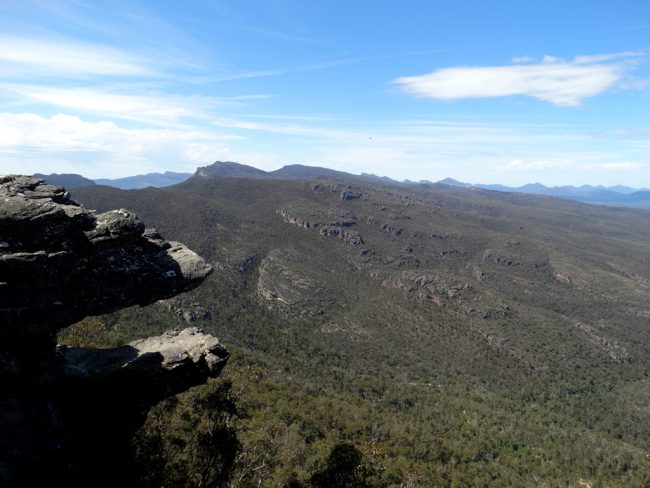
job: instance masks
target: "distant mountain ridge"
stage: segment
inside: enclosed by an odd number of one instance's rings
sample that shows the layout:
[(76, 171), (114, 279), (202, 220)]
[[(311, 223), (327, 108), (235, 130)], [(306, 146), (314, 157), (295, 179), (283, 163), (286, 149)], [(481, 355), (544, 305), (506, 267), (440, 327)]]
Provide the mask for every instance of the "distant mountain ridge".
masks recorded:
[[(206, 179), (225, 178), (277, 179), (288, 180), (298, 180), (318, 178), (329, 178), (362, 179), (379, 178), (372, 175), (358, 175), (322, 167), (310, 166), (296, 164), (292, 165), (286, 165), (279, 169), (267, 172), (254, 167), (234, 162), (227, 161), (227, 162), (218, 161), (210, 165), (198, 168), (193, 176)], [(393, 180), (389, 180), (393, 183), (399, 183)]]
[(96, 179), (95, 184), (110, 186), (122, 189), (139, 189), (149, 187), (165, 187), (180, 183), (192, 176), (192, 173), (182, 173), (167, 171), (163, 173), (151, 173), (115, 179)]
[(484, 190), (504, 192), (534, 194), (555, 197), (587, 203), (617, 206), (625, 206), (641, 208), (650, 208), (650, 189), (637, 189), (620, 185), (609, 187), (585, 185), (578, 187), (568, 185), (555, 187), (548, 187), (539, 183), (529, 184), (518, 187), (510, 187), (498, 184), (470, 184), (447, 178), (436, 183), (463, 188), (475, 188)]
[(55, 173), (47, 175), (38, 173), (32, 175), (37, 178), (43, 179), (46, 183), (65, 187), (69, 189), (90, 186), (94, 186), (96, 183), (92, 180), (77, 174), (59, 174)]
[(296, 180), (318, 178), (332, 178), (360, 180), (375, 183), (406, 185), (444, 185), (468, 189), (473, 188), (492, 191), (521, 193), (542, 195), (595, 204), (644, 208), (650, 208), (650, 190), (644, 189), (637, 189), (620, 185), (611, 187), (585, 185), (578, 187), (570, 186), (548, 187), (539, 183), (528, 184), (518, 187), (513, 187), (497, 184), (471, 184), (448, 178), (435, 182), (424, 180), (418, 182), (409, 180), (399, 181), (386, 177), (381, 177), (371, 174), (364, 173), (357, 175), (322, 167), (299, 165), (288, 165), (276, 170), (267, 172), (254, 167), (233, 162), (224, 162), (218, 161), (210, 165), (198, 168), (194, 176), (203, 179), (231, 178), (274, 179)]
[(36, 173), (32, 176), (45, 180), (46, 183), (56, 185), (63, 186), (70, 189), (98, 185), (109, 186), (120, 189), (140, 189), (148, 187), (165, 187), (180, 183), (191, 177), (193, 173), (182, 173), (167, 171), (163, 173), (151, 173), (114, 179), (100, 179), (92, 180), (81, 175), (77, 174), (44, 174)]
[(650, 189), (644, 188), (640, 189), (619, 185), (609, 187), (585, 185), (548, 187), (538, 182), (517, 187), (511, 187), (499, 184), (472, 184), (448, 178), (435, 182), (426, 180), (416, 181), (406, 180), (402, 181), (367, 173), (363, 173), (359, 175), (323, 167), (296, 164), (286, 165), (279, 169), (271, 171), (265, 171), (251, 166), (230, 161), (217, 161), (209, 165), (197, 168), (194, 174), (170, 172), (160, 173), (151, 173), (115, 179), (100, 179), (92, 180), (76, 174), (35, 174), (36, 177), (43, 178), (46, 182), (71, 188), (76, 188), (98, 184), (123, 189), (139, 189), (151, 186), (159, 188), (181, 183), (192, 177), (202, 179), (241, 178), (264, 180), (303, 180), (321, 178), (344, 179), (394, 185), (444, 185), (461, 188), (503, 192), (542, 195), (566, 199), (585, 203), (650, 209)]

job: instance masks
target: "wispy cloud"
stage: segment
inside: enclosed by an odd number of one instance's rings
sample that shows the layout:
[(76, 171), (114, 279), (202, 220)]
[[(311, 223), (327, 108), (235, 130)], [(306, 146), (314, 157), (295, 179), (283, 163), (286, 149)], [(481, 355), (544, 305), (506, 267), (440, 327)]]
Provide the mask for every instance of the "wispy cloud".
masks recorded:
[(141, 77), (155, 75), (155, 70), (141, 60), (115, 49), (77, 41), (72, 41), (30, 38), (11, 36), (0, 36), (0, 68), (5, 74), (24, 75), (34, 74), (72, 77), (92, 75)]
[[(76, 172), (91, 177), (114, 177), (144, 172), (168, 170), (189, 171), (218, 159), (234, 160), (271, 170), (288, 163), (318, 164), (355, 172), (372, 172), (400, 179), (404, 178), (437, 180), (448, 176), (482, 182), (490, 181), (498, 170), (502, 184), (522, 184), (536, 179), (549, 184), (548, 174), (564, 175), (553, 180), (554, 184), (591, 182), (588, 178), (596, 174), (633, 174), (633, 170), (648, 171), (649, 165), (644, 161), (648, 151), (632, 148), (626, 142), (613, 147), (594, 139), (592, 152), (581, 151), (582, 142), (558, 139), (554, 128), (550, 133), (538, 128), (446, 121), (406, 121), (391, 124), (384, 122), (359, 128), (343, 120), (337, 121), (335, 129), (314, 121), (259, 119), (253, 121), (236, 118), (219, 119), (216, 124), (181, 124), (143, 128), (133, 128), (109, 121), (88, 121), (79, 116), (59, 114), (47, 117), (31, 113), (12, 114), (0, 112), (0, 173), (31, 172)], [(274, 133), (284, 141), (286, 150), (267, 151), (264, 133)]]
[(249, 99), (267, 98), (269, 95), (246, 95), (224, 98), (200, 96), (186, 96), (156, 93), (134, 94), (125, 94), (108, 89), (72, 88), (58, 88), (29, 85), (18, 85), (6, 84), (0, 86), (0, 90), (14, 94), (31, 103), (41, 103), (98, 116), (106, 116), (143, 122), (157, 126), (181, 122), (187, 119), (209, 119), (218, 108), (235, 105)]
[(608, 54), (588, 55), (576, 56), (573, 61), (577, 64), (588, 64), (601, 63), (615, 60), (619, 59), (639, 57), (645, 54), (642, 52), (636, 52), (626, 51), (624, 52)]
[(26, 98), (56, 106), (99, 115), (108, 115), (121, 118), (146, 121), (172, 121), (190, 117), (199, 117), (203, 114), (198, 103), (176, 103), (170, 97), (160, 96), (115, 94), (99, 90), (74, 88), (24, 87), (19, 87), (14, 89)]
[(197, 77), (190, 81), (196, 83), (207, 83), (257, 78), (280, 76), (301, 72), (321, 70), (365, 62), (373, 62), (404, 57), (425, 56), (448, 52), (450, 49), (435, 49), (437, 50), (415, 51), (401, 52), (367, 56), (349, 57), (338, 59), (327, 60), (282, 68), (263, 70), (252, 70), (221, 74), (213, 76)]
[(326, 137), (335, 138), (343, 136), (347, 133), (342, 130), (333, 130), (325, 128), (307, 126), (303, 124), (269, 123), (264, 123), (233, 118), (219, 117), (212, 119), (212, 124), (219, 127), (234, 129), (241, 129), (249, 131), (254, 131), (278, 134), (317, 137)]
[(583, 99), (597, 95), (611, 88), (621, 79), (629, 65), (623, 62), (608, 62), (612, 60), (642, 56), (640, 53), (624, 52), (620, 53), (591, 56), (578, 56), (572, 62), (546, 56), (542, 62), (533, 64), (518, 64), (505, 66), (444, 68), (424, 75), (401, 77), (393, 81), (408, 93), (422, 97), (443, 100), (451, 100), (469, 98), (482, 98), (524, 95), (550, 102), (558, 106), (579, 106)]
[(230, 154), (229, 144), (240, 137), (208, 130), (136, 129), (125, 128), (108, 121), (90, 122), (75, 116), (60, 114), (49, 117), (28, 113), (16, 114), (0, 113), (0, 173), (19, 171), (25, 173), (30, 172), (65, 171), (67, 167), (74, 172), (83, 171), (89, 177), (112, 176), (121, 176), (139, 171), (155, 171), (167, 169), (188, 171), (205, 162)]
[(324, 44), (324, 42), (314, 38), (296, 35), (294, 34), (259, 28), (250, 26), (238, 25), (230, 26), (230, 27), (244, 31), (268, 37), (291, 42), (318, 44)]
[(612, 170), (616, 171), (621, 170), (634, 170), (639, 169), (644, 167), (644, 165), (640, 163), (634, 162), (612, 162), (608, 163), (601, 163), (596, 165), (597, 169), (608, 170)]
[(491, 126), (487, 124), (453, 123), (421, 123), (423, 122), (366, 124), (362, 128), (348, 126), (349, 122), (341, 120), (335, 124), (330, 123), (333, 119), (315, 117), (291, 116), (267, 116), (250, 115), (237, 117), (216, 117), (210, 120), (212, 124), (219, 127), (246, 131), (316, 138), (330, 141), (334, 144), (360, 144), (369, 145), (375, 148), (379, 145), (425, 145), (429, 147), (434, 144), (447, 145), (487, 144), (491, 145), (529, 141), (535, 136), (529, 134), (526, 139), (511, 128)]
[(290, 67), (265, 70), (254, 70), (220, 74), (215, 76), (195, 77), (194, 83), (208, 83), (246, 79), (268, 77), (279, 76), (294, 73), (332, 68), (337, 66), (355, 63), (359, 59), (340, 59), (338, 60), (329, 60)]
[(283, 120), (308, 121), (333, 121), (341, 119), (338, 117), (322, 115), (302, 115), (280, 114), (246, 114), (243, 116), (256, 119)]

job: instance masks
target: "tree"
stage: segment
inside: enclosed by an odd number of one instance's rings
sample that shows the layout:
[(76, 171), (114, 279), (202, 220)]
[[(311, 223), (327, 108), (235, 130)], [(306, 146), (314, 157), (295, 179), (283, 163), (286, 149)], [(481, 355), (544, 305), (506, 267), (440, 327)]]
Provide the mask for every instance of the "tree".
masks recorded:
[(325, 468), (321, 471), (315, 473), (310, 479), (311, 483), (314, 488), (329, 488), (333, 487), (346, 488), (365, 488), (370, 486), (363, 476), (362, 469), (363, 455), (355, 446), (349, 443), (338, 443), (332, 449), (327, 459)]
[(136, 458), (140, 474), (140, 486), (155, 488), (162, 486), (173, 488), (219, 488), (227, 486), (240, 445), (234, 426), (236, 415), (236, 405), (230, 381), (214, 381), (171, 399), (165, 401), (152, 409), (146, 423), (140, 430), (135, 439)]

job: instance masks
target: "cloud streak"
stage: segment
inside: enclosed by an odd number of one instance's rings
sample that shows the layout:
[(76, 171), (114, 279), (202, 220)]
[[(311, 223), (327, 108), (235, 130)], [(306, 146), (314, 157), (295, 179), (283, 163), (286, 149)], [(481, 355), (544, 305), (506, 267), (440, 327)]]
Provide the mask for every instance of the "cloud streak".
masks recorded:
[[(198, 125), (171, 125), (155, 128), (133, 128), (109, 121), (89, 121), (75, 115), (59, 114), (47, 117), (32, 113), (0, 113), (0, 173), (67, 172), (80, 173), (90, 177), (113, 177), (164, 170), (189, 171), (218, 159), (234, 160), (268, 169), (291, 163), (318, 164), (355, 172), (372, 172), (397, 178), (426, 179), (435, 180), (450, 176), (461, 180), (471, 174), (474, 181), (489, 181), (497, 171), (503, 184), (522, 184), (530, 181), (531, 175), (548, 184), (587, 183), (596, 181), (587, 179), (597, 173), (633, 174), (634, 170), (647, 171), (646, 150), (633, 148), (624, 142), (613, 147), (602, 137), (591, 139), (592, 152), (583, 152), (573, 139), (558, 141), (555, 133), (519, 126), (495, 126), (444, 121), (412, 121), (390, 124), (383, 123), (361, 129), (345, 124), (334, 129), (268, 120), (261, 124), (234, 119), (219, 120), (221, 128)], [(282, 136), (287, 143), (285, 152), (267, 151), (264, 134), (270, 132)], [(552, 180), (545, 179), (549, 171), (560, 176)]]
[(156, 71), (135, 58), (115, 49), (76, 41), (44, 40), (12, 36), (0, 36), (0, 67), (5, 73), (13, 74), (17, 76), (31, 74), (52, 75), (68, 77), (89, 76), (137, 77), (152, 76)]
[(588, 56), (579, 56), (570, 62), (547, 56), (542, 62), (531, 64), (519, 64), (504, 66), (444, 68), (424, 75), (399, 77), (393, 82), (406, 92), (416, 96), (441, 100), (452, 100), (472, 98), (485, 98), (523, 95), (549, 102), (557, 106), (579, 106), (585, 98), (592, 97), (611, 89), (621, 79), (629, 66), (624, 62), (608, 62), (625, 58), (639, 57), (640, 53), (622, 53)]
[(269, 98), (267, 94), (245, 95), (226, 98), (199, 96), (162, 94), (158, 93), (126, 94), (105, 89), (77, 88), (59, 88), (28, 85), (6, 84), (0, 86), (0, 90), (19, 97), (27, 104), (39, 103), (98, 116), (130, 120), (147, 123), (156, 126), (175, 124), (191, 119), (207, 120), (220, 108), (236, 105), (251, 99)]
[(221, 155), (229, 154), (228, 145), (239, 137), (207, 130), (145, 129), (123, 128), (109, 121), (89, 122), (75, 116), (60, 114), (49, 117), (28, 113), (16, 114), (0, 113), (0, 173), (13, 172), (19, 167), (21, 172), (62, 171), (84, 172), (86, 176), (94, 177), (109, 176), (122, 176), (139, 171), (152, 171), (168, 169), (188, 171)]

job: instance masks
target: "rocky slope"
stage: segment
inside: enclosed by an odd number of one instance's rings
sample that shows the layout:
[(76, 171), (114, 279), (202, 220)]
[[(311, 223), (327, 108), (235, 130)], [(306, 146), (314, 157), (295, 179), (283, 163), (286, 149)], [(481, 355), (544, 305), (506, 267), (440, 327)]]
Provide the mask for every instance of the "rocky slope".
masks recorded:
[[(348, 349), (357, 365), (366, 358), (371, 368), (372, 354), (390, 340), (396, 360), (406, 374), (420, 375), (451, 371), (482, 379), (520, 385), (533, 377), (573, 379), (595, 363), (615, 375), (641, 374), (646, 369), (646, 354), (650, 346), (644, 335), (643, 312), (650, 307), (648, 299), (650, 218), (648, 212), (605, 209), (543, 197), (430, 186), (399, 187), (346, 180), (283, 181), (234, 179), (194, 179), (172, 189), (124, 193), (100, 188), (76, 190), (75, 194), (92, 205), (107, 209), (120, 201), (187, 241), (220, 266), (216, 273), (263, 309), (271, 310), (279, 320), (301, 318), (310, 332), (304, 339), (322, 349), (329, 339), (318, 332), (339, 331), (343, 340), (355, 339)], [(201, 303), (215, 320), (220, 314), (212, 305), (222, 299), (211, 279), (201, 293)], [(240, 331), (222, 325), (233, 340), (240, 340)], [(610, 361), (628, 365), (620, 368), (609, 368)], [(399, 362), (406, 353), (415, 362)], [(173, 199), (173, 207), (162, 204)]]
[(110, 312), (133, 305), (146, 305), (197, 287), (212, 272), (211, 266), (183, 244), (165, 241), (154, 229), (146, 229), (134, 214), (123, 209), (97, 214), (77, 204), (64, 188), (45, 184), (34, 177), (0, 176), (0, 376), (3, 386), (0, 396), (0, 486), (33, 486), (42, 479), (56, 479), (69, 486), (109, 486), (128, 478), (128, 454), (130, 437), (143, 421), (149, 408), (162, 399), (219, 374), (229, 354), (217, 339), (194, 328), (173, 332), (113, 349), (56, 348), (54, 333), (86, 316)]
[[(270, 393), (256, 426), (279, 422), (290, 432), (298, 430), (308, 452), (316, 452), (328, 436), (384, 444), (386, 466), (417, 466), (421, 486), (489, 486), (476, 480), (505, 480), (503, 486), (573, 486), (581, 478), (605, 487), (619, 480), (628, 486), (643, 486), (650, 444), (650, 415), (642, 400), (650, 396), (650, 342), (647, 335), (650, 306), (650, 212), (603, 208), (546, 197), (427, 185), (397, 186), (347, 179), (281, 180), (193, 178), (174, 188), (123, 192), (100, 187), (75, 190), (74, 197), (102, 211), (124, 205), (191, 246), (215, 264), (215, 271), (205, 285), (189, 293), (188, 303), (199, 303), (210, 318), (199, 323), (207, 330), (218, 327), (220, 336), (276, 378), (278, 392)], [(165, 312), (172, 321), (184, 322), (175, 311), (152, 306), (140, 311), (161, 320)], [(101, 318), (123, 332), (135, 318), (124, 314)], [(264, 382), (253, 381), (257, 399), (266, 395)], [(442, 445), (455, 454), (434, 453)], [(632, 459), (624, 468), (613, 460)], [(433, 471), (450, 476), (442, 482)], [(369, 411), (360, 421), (359, 407)], [(346, 404), (334, 409), (337, 398)], [(276, 402), (283, 391), (287, 401)]]
[[(323, 167), (309, 166), (297, 164), (283, 166), (283, 167), (273, 171), (266, 171), (250, 166), (234, 162), (228, 162), (216, 161), (210, 165), (203, 167), (199, 167), (194, 174), (195, 177), (203, 179), (238, 178), (288, 180), (308, 180), (322, 178), (356, 179), (373, 181), (382, 179), (372, 175), (365, 174), (361, 175), (356, 175)], [(399, 182), (385, 178), (390, 182), (397, 184)]]

